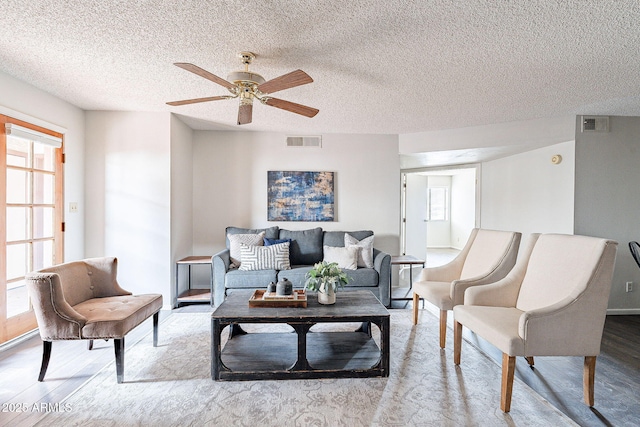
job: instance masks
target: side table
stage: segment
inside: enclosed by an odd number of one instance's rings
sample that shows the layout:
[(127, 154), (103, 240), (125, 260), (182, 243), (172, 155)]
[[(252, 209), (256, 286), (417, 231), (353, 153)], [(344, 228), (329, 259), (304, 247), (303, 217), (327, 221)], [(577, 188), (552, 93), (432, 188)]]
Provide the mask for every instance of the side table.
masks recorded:
[[(212, 306), (214, 305), (213, 294), (213, 274), (211, 270), (212, 258), (211, 256), (189, 256), (176, 261), (175, 293), (176, 297), (173, 307), (176, 308), (181, 303), (208, 303)], [(209, 289), (191, 289), (191, 265), (203, 265), (205, 264), (210, 266), (210, 285)], [(186, 265), (188, 269), (188, 285), (186, 290), (179, 295), (179, 273), (181, 265)]]
[[(412, 287), (413, 280), (412, 275), (412, 270), (414, 265), (421, 265), (423, 269), (425, 266), (425, 260), (419, 259), (412, 255), (403, 255), (399, 256), (391, 256), (391, 265), (408, 265), (409, 267), (410, 278), (409, 281), (409, 291)], [(390, 301), (397, 300), (412, 300), (412, 298), (392, 298), (392, 282), (390, 276), (389, 285), (389, 293), (391, 297)]]

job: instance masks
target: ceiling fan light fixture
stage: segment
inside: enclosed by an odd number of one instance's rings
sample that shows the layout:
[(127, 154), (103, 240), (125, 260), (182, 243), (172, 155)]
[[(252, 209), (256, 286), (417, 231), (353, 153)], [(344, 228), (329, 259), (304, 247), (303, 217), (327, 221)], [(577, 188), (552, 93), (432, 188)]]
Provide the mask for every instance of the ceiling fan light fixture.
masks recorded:
[(236, 84), (240, 84), (249, 83), (259, 85), (267, 81), (259, 74), (247, 71), (236, 71), (231, 73), (227, 76), (227, 80)]
[(229, 74), (226, 80), (219, 77), (193, 64), (187, 63), (175, 63), (174, 65), (200, 76), (228, 89), (232, 96), (217, 96), (184, 100), (180, 101), (167, 102), (168, 105), (177, 106), (225, 99), (240, 98), (237, 124), (241, 125), (251, 123), (252, 119), (253, 99), (257, 99), (263, 104), (305, 116), (310, 118), (315, 116), (320, 110), (299, 104), (271, 97), (271, 93), (314, 82), (312, 78), (302, 70), (296, 70), (267, 81), (261, 75), (249, 71), (249, 66), (256, 55), (250, 52), (240, 52), (238, 55), (245, 67), (244, 71), (236, 71)]

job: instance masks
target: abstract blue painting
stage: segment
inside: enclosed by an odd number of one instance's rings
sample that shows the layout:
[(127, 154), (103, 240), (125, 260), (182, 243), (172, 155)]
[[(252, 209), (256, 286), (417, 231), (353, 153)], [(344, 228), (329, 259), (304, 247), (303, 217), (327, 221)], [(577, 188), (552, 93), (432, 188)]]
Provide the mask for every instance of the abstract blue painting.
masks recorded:
[(334, 221), (334, 172), (268, 171), (267, 191), (268, 201), (268, 221)]

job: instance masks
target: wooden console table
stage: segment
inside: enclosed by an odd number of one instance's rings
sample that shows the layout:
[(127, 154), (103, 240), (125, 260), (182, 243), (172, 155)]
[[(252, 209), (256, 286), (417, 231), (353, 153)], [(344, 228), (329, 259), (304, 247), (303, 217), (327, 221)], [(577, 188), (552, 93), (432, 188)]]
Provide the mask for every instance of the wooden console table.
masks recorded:
[[(209, 303), (213, 306), (214, 305), (213, 294), (213, 272), (211, 271), (212, 257), (210, 256), (189, 256), (176, 261), (175, 293), (176, 297), (173, 306), (175, 309), (181, 303)], [(191, 265), (210, 265), (210, 289), (191, 289)], [(185, 264), (188, 268), (188, 283), (187, 290), (179, 294), (179, 267)]]

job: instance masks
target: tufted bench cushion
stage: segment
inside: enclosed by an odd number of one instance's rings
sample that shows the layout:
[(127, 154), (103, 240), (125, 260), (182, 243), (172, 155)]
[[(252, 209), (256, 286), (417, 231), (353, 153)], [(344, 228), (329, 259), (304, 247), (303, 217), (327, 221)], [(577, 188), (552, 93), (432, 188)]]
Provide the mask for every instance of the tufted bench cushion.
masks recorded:
[(131, 295), (97, 298), (90, 299), (74, 306), (72, 308), (87, 319), (81, 334), (86, 339), (99, 339), (118, 338), (122, 337), (145, 320), (161, 309), (162, 305), (162, 296), (157, 294), (144, 294), (142, 295)]

